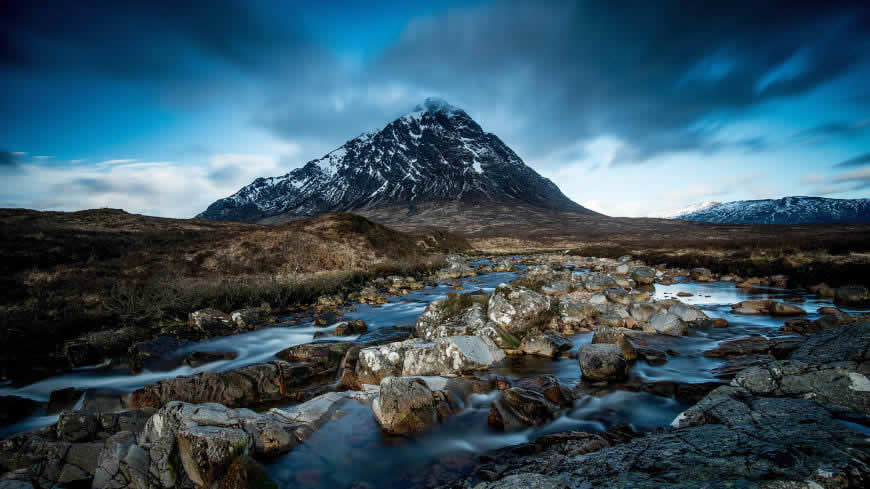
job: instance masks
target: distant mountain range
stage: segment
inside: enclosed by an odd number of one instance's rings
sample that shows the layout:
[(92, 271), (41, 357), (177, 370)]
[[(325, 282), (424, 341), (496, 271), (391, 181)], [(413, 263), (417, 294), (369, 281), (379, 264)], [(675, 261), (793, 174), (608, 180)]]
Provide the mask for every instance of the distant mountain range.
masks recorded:
[(410, 112), (391, 122), (378, 132), (364, 134), (347, 142), (337, 149), (282, 176), (259, 178), (233, 195), (215, 202), (196, 217), (204, 219), (275, 223), (334, 212), (389, 208), (412, 216), (418, 206), (431, 208), (433, 203), (461, 203), (467, 206), (517, 206), (554, 211), (598, 215), (567, 198), (554, 183), (538, 174), (496, 136), (486, 132), (464, 111), (440, 99), (430, 98)]
[(870, 199), (835, 199), (816, 197), (793, 196), (776, 199), (737, 201), (723, 203), (707, 202), (688, 207), (682, 212), (676, 212), (669, 218), (691, 221), (717, 223), (750, 224), (801, 224), (824, 223), (870, 222)]

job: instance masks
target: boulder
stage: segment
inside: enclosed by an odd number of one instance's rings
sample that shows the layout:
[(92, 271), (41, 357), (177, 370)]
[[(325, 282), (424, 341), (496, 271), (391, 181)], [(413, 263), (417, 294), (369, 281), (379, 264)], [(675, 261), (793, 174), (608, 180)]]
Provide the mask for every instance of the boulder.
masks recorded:
[(628, 329), (622, 328), (599, 327), (595, 331), (592, 340), (592, 344), (613, 344), (618, 346), (622, 352), (626, 361), (634, 361), (637, 357), (637, 353), (633, 345), (628, 339), (634, 332)]
[(359, 335), (368, 332), (368, 327), (364, 321), (360, 320), (354, 320), (350, 321), (342, 322), (335, 327), (334, 336), (346, 336)]
[(296, 345), (276, 353), (277, 357), (290, 363), (305, 362), (322, 369), (332, 369), (337, 368), (347, 352), (354, 345), (348, 341), (342, 342), (319, 342)]
[(777, 316), (802, 316), (808, 314), (801, 307), (781, 302), (776, 301), (771, 304), (770, 310), (770, 314)]
[(657, 333), (672, 336), (683, 336), (688, 334), (688, 327), (684, 321), (678, 316), (669, 312), (665, 313), (660, 312), (653, 315), (649, 320), (650, 327)]
[(401, 377), (404, 363), (405, 352), (409, 349), (423, 346), (427, 343), (417, 338), (360, 349), (355, 373), (359, 383), (379, 385), (382, 379), (389, 377)]
[(406, 350), (402, 368), (402, 376), (424, 376), (457, 375), (490, 368), (499, 364), (505, 357), (505, 353), (486, 337), (474, 336), (456, 336), (438, 339), (432, 344), (417, 345)]
[(524, 335), (532, 327), (538, 326), (542, 319), (549, 312), (551, 304), (547, 296), (522, 287), (518, 287), (500, 283), (490, 298), (488, 305), (488, 318), (511, 334)]
[(631, 317), (639, 322), (648, 322), (652, 316), (659, 312), (659, 308), (653, 304), (645, 303), (637, 303), (631, 305), (628, 310)]
[(554, 332), (546, 332), (544, 333), (530, 334), (524, 337), (518, 349), (525, 354), (535, 355), (547, 357), (556, 357), (562, 352), (570, 350), (572, 346), (571, 341), (559, 334)]
[(698, 307), (682, 303), (677, 303), (668, 308), (668, 313), (675, 315), (685, 322), (695, 322), (709, 319), (707, 315)]
[(706, 268), (701, 267), (697, 268), (693, 268), (690, 272), (690, 277), (692, 280), (704, 282), (711, 282), (715, 280), (711, 271)]
[(832, 298), (836, 296), (836, 290), (824, 283), (822, 283), (817, 285), (810, 287), (810, 291), (821, 297), (826, 298)]
[(604, 294), (608, 301), (618, 304), (627, 305), (631, 304), (631, 300), (628, 294), (625, 289), (619, 288), (610, 288), (604, 290)]
[(572, 406), (573, 396), (569, 389), (560, 384), (556, 378), (550, 375), (543, 375), (521, 380), (513, 386), (502, 391), (500, 396), (491, 406), (487, 422), (494, 428), (502, 430), (512, 430), (541, 425), (554, 419), (560, 410)]
[(230, 315), (231, 319), (238, 329), (242, 331), (249, 330), (254, 330), (267, 324), (275, 319), (269, 312), (269, 311), (263, 308), (246, 308), (234, 311)]
[(186, 474), (197, 487), (211, 488), (216, 486), (220, 487), (220, 483), (234, 476), (230, 472), (235, 464), (242, 463), (243, 468), (251, 443), (250, 436), (244, 431), (240, 429), (215, 426), (198, 426), (177, 431), (178, 456)]
[(835, 303), (847, 306), (865, 306), (870, 304), (870, 292), (866, 287), (858, 285), (850, 285), (838, 288), (834, 299)]
[(621, 348), (614, 344), (589, 344), (581, 347), (578, 355), (580, 367), (584, 379), (595, 381), (623, 380), (627, 375), (628, 371), (628, 365)]
[(141, 372), (143, 368), (147, 368), (151, 366), (152, 362), (193, 343), (186, 340), (170, 336), (159, 336), (151, 340), (136, 343), (129, 348), (128, 353), (129, 368), (133, 374)]
[(383, 431), (391, 434), (406, 435), (423, 431), (435, 424), (452, 411), (448, 400), (441, 395), (437, 395), (429, 388), (424, 380), (413, 377), (402, 378), (388, 377), (381, 381), (379, 394), (372, 404), (372, 409), (376, 420)]
[(648, 267), (638, 267), (631, 270), (631, 277), (637, 284), (642, 285), (646, 285), (653, 284), (656, 277), (656, 273), (655, 269)]
[(580, 275), (580, 280), (583, 284), (584, 288), (589, 291), (601, 291), (606, 289), (619, 287), (619, 285), (615, 279), (609, 274), (598, 272), (588, 272)]
[(215, 309), (208, 308), (192, 312), (189, 316), (189, 322), (192, 327), (201, 333), (204, 337), (214, 337), (232, 335), (235, 331), (235, 324), (230, 316), (225, 313)]

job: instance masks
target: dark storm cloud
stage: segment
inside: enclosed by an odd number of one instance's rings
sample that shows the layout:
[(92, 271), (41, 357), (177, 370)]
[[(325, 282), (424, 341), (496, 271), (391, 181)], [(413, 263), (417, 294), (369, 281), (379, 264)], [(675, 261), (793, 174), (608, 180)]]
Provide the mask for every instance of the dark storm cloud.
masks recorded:
[[(720, 139), (718, 128), (731, 117), (771, 99), (801, 95), (848, 72), (857, 63), (867, 61), (870, 15), (861, 2), (795, 2), (791, 1), (689, 2), (665, 1), (533, 3), (517, 2), (456, 11), (413, 24), (379, 62), (377, 74), (385, 80), (401, 80), (424, 91), (440, 93), (449, 98), (473, 101), (470, 112), (485, 112), (494, 107), (507, 108), (506, 114), (518, 114), (527, 122), (504, 123), (507, 140), (520, 142), (527, 154), (542, 155), (571, 142), (603, 135), (614, 135), (629, 143), (624, 163), (641, 161), (661, 153), (697, 149), (708, 151), (729, 147), (729, 143)], [(757, 150), (764, 146), (737, 140), (736, 146)]]
[(870, 153), (866, 153), (851, 159), (839, 163), (834, 167), (854, 167), (866, 165), (870, 165)]
[(102, 75), (123, 79), (161, 80), (213, 73), (215, 62), (235, 66), (243, 70), (255, 70), (267, 64), (275, 54), (294, 47), (303, 40), (292, 31), (269, 20), (269, 12), (252, 8), (258, 4), (235, 0), (84, 0), (75, 2), (56, 0), (30, 0), (4, 3), (0, 11), (0, 67), (10, 70), (45, 72), (73, 72)]

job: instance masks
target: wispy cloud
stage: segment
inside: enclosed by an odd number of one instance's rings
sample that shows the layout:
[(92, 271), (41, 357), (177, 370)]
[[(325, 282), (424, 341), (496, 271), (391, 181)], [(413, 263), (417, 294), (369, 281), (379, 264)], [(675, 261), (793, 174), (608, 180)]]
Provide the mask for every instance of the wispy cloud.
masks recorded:
[(851, 159), (842, 162), (835, 165), (835, 167), (852, 167), (870, 164), (870, 152), (868, 152)]
[[(3, 197), (11, 206), (50, 210), (77, 210), (100, 207), (122, 208), (130, 212), (173, 217), (191, 217), (205, 209), (213, 201), (231, 194), (259, 176), (282, 173), (287, 170), (276, 158), (268, 155), (244, 154), (214, 154), (206, 162), (198, 165), (184, 165), (169, 161), (138, 161), (132, 158), (109, 160), (111, 164), (87, 166), (77, 165), (59, 165), (37, 160), (19, 163), (14, 174), (4, 176), (7, 185)], [(0, 153), (0, 161), (4, 161), (9, 152)]]

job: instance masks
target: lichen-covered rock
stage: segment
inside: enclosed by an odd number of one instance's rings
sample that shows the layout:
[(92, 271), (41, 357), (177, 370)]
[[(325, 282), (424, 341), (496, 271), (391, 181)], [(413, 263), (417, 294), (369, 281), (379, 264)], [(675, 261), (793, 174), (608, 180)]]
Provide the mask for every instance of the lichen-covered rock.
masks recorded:
[(624, 379), (627, 375), (628, 369), (628, 365), (621, 348), (615, 344), (589, 344), (581, 347), (578, 356), (581, 371), (584, 378), (593, 381), (607, 381)]
[(817, 364), (798, 361), (774, 361), (761, 366), (751, 367), (740, 372), (732, 381), (732, 385), (741, 387), (758, 396), (797, 397), (819, 401), (830, 405), (846, 407), (870, 416), (870, 381), (864, 373), (860, 372), (857, 364), (850, 362), (840, 362), (832, 364)]
[(361, 384), (368, 384), (379, 385), (382, 379), (389, 377), (401, 377), (404, 364), (405, 353), (408, 349), (423, 346), (426, 342), (418, 337), (413, 339), (365, 348), (360, 350), (356, 368), (356, 377)]
[(523, 335), (530, 329), (538, 325), (540, 318), (550, 310), (551, 303), (547, 296), (522, 287), (518, 287), (500, 283), (490, 298), (488, 305), (488, 318), (510, 333), (514, 334)]
[(618, 346), (621, 350), (626, 361), (634, 361), (637, 357), (637, 353), (634, 347), (628, 338), (634, 333), (631, 329), (619, 328), (600, 327), (595, 330), (592, 341), (593, 344), (613, 344)]
[(556, 357), (562, 352), (570, 350), (572, 345), (570, 340), (559, 334), (554, 332), (543, 332), (545, 333), (530, 334), (524, 337), (519, 347), (520, 351), (526, 354), (548, 357)]
[(379, 394), (372, 404), (372, 408), (376, 421), (386, 433), (405, 435), (423, 431), (435, 424), (442, 418), (442, 413), (450, 411), (449, 402), (441, 396), (437, 395), (427, 386), (424, 380), (413, 377), (400, 378), (394, 377), (387, 377), (381, 381)]
[(262, 308), (245, 308), (239, 310), (233, 311), (230, 315), (232, 321), (240, 331), (252, 330), (265, 325), (275, 319), (270, 313), (269, 311)]
[(610, 302), (618, 304), (627, 305), (631, 304), (631, 299), (625, 289), (619, 288), (610, 288), (604, 290), (604, 295)]
[(405, 350), (402, 372), (402, 376), (428, 376), (453, 375), (472, 372), (478, 370), (487, 369), (497, 365), (505, 358), (505, 353), (486, 337), (474, 336), (456, 336), (439, 339), (428, 345), (419, 345)]
[[(500, 348), (516, 348), (519, 343), (519, 339), (498, 324), (488, 319), (485, 311), (486, 304), (474, 301), (467, 309), (460, 311), (445, 311), (445, 301), (433, 301), (426, 308), (417, 321), (415, 328), (418, 337), (428, 341), (451, 336), (473, 335), (491, 338)], [(479, 295), (477, 300), (486, 299), (486, 296)]]
[(189, 314), (189, 322), (191, 326), (207, 337), (227, 336), (234, 333), (235, 325), (229, 315), (219, 310), (209, 308), (195, 311)]
[(708, 282), (715, 281), (712, 273), (708, 268), (698, 267), (700, 268), (695, 268), (690, 271), (690, 278), (696, 281)]
[(181, 430), (177, 433), (178, 447), (178, 456), (187, 475), (197, 487), (211, 487), (228, 476), (231, 468), (239, 459), (244, 460), (247, 456), (250, 443), (249, 435), (240, 429), (212, 426), (199, 426)]

